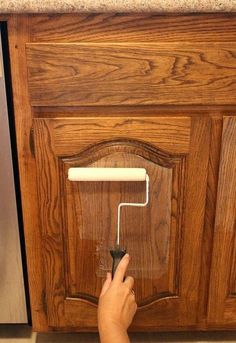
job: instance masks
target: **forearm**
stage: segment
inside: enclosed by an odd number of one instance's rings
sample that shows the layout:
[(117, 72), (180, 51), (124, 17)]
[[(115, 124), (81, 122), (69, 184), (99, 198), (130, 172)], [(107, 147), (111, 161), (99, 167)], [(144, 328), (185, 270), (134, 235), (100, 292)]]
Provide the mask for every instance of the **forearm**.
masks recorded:
[(108, 325), (110, 326), (103, 327), (103, 326), (99, 328), (100, 340), (101, 343), (130, 343), (130, 341), (127, 332), (119, 327), (115, 325)]

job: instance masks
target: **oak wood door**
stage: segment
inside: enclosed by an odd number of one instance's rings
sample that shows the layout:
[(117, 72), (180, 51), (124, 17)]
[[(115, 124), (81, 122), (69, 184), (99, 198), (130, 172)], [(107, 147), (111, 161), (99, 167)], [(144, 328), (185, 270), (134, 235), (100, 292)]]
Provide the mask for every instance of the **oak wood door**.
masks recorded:
[(214, 238), (209, 297), (208, 318), (209, 325), (226, 327), (231, 326), (235, 328), (236, 322), (236, 238), (235, 234), (236, 228), (235, 224), (236, 222), (236, 117), (225, 117), (223, 121), (222, 147), (221, 152), (217, 199)]
[(146, 169), (150, 179), (150, 204), (144, 208), (123, 208), (121, 215), (121, 244), (126, 247), (131, 256), (128, 274), (134, 276), (138, 308), (131, 330), (158, 330), (168, 328), (194, 327), (196, 323), (201, 260), (201, 250), (205, 203), (211, 122), (209, 118), (171, 117), (138, 117), (62, 118), (34, 119), (34, 129), (38, 192), (46, 285), (46, 300), (48, 323), (49, 327), (89, 331), (96, 329), (97, 322), (96, 315), (98, 298), (106, 272), (111, 268), (111, 258), (108, 250), (115, 243), (118, 202), (142, 202), (145, 197), (145, 182), (71, 182), (66, 178), (69, 167), (141, 167)]

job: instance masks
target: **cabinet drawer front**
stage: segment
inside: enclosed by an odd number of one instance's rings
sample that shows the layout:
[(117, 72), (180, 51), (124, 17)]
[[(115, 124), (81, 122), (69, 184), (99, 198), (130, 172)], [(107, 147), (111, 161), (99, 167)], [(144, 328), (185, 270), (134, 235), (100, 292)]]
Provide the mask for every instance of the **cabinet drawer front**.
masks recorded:
[(32, 106), (69, 106), (92, 105), (138, 105), (177, 104), (233, 104), (236, 100), (236, 43), (203, 43), (199, 44), (187, 43), (154, 43), (150, 44), (126, 43), (76, 43), (64, 44), (54, 43), (46, 44), (32, 43), (27, 45), (28, 80)]

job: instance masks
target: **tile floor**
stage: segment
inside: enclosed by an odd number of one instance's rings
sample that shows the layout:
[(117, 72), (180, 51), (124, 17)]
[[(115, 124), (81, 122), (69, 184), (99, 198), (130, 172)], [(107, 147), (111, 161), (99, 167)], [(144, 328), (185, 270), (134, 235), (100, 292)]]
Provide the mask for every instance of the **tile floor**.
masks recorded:
[[(40, 334), (32, 333), (31, 328), (26, 325), (0, 325), (0, 343), (98, 343), (99, 341), (98, 336), (95, 334), (51, 334)], [(236, 342), (236, 332), (226, 332), (206, 333), (200, 332), (202, 333), (167, 333), (145, 334), (136, 334), (130, 335), (131, 341), (133, 343), (155, 343), (162, 342), (160, 343), (169, 342), (175, 343), (186, 342), (184, 343), (196, 342), (200, 343), (219, 342), (223, 343), (230, 342)]]

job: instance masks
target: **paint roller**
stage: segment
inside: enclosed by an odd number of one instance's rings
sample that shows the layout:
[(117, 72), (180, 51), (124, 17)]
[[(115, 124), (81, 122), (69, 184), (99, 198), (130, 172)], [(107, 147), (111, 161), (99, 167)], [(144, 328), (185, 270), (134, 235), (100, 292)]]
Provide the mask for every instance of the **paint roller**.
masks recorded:
[(108, 182), (115, 181), (138, 181), (136, 182), (145, 181), (146, 183), (146, 195), (145, 202), (141, 203), (120, 203), (118, 206), (116, 243), (114, 249), (110, 250), (110, 253), (113, 259), (112, 268), (112, 278), (114, 275), (117, 267), (120, 261), (125, 254), (127, 250), (120, 248), (120, 222), (121, 208), (126, 206), (139, 207), (144, 207), (148, 205), (149, 199), (149, 176), (144, 168), (83, 168), (76, 167), (68, 169), (68, 179), (71, 181), (75, 181), (79, 182), (86, 181), (92, 182), (91, 181), (97, 182), (102, 181)]

